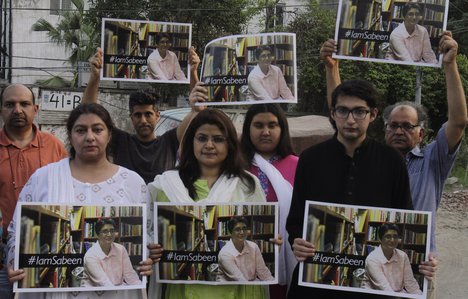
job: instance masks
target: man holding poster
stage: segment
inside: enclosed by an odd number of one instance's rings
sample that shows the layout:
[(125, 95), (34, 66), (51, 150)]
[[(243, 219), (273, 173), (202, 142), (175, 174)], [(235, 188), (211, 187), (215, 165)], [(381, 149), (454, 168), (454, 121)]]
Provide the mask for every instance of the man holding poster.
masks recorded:
[[(309, 200), (347, 204), (397, 208), (412, 209), (408, 177), (403, 159), (397, 151), (388, 146), (379, 143), (367, 137), (367, 129), (377, 116), (377, 100), (379, 96), (374, 86), (367, 81), (359, 80), (353, 80), (342, 83), (333, 91), (330, 120), (336, 130), (335, 136), (329, 140), (311, 147), (303, 152), (298, 163), (291, 207), (287, 221), (286, 227), (289, 233), (289, 241), (298, 260), (302, 261), (315, 254), (315, 249), (313, 244), (302, 239), (303, 221), (297, 221), (304, 218), (305, 201)], [(297, 266), (287, 298), (303, 298), (307, 297), (328, 298), (374, 298), (375, 295), (339, 291), (327, 289), (302, 287), (297, 284), (299, 266)]]

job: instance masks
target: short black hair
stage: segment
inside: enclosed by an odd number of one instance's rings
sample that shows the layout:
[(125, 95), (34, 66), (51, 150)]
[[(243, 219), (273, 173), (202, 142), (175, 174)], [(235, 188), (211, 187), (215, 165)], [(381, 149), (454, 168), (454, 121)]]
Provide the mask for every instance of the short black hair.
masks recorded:
[[(95, 103), (84, 103), (86, 104), (81, 104), (71, 111), (67, 120), (66, 126), (67, 130), (68, 138), (70, 146), (69, 152), (71, 159), (75, 158), (76, 154), (75, 150), (71, 144), (71, 140), (72, 130), (74, 125), (79, 117), (84, 114), (94, 114), (98, 116), (104, 123), (109, 131), (109, 135), (112, 136), (113, 128), (114, 130), (114, 125), (111, 117), (108, 111), (104, 107), (99, 104)], [(110, 148), (109, 143), (106, 148), (106, 156), (108, 157), (110, 154)]]
[(378, 234), (381, 241), (383, 237), (389, 230), (394, 230), (397, 232), (398, 236), (401, 236), (401, 232), (399, 226), (394, 223), (385, 223), (381, 225)]
[(160, 44), (159, 43), (162, 38), (166, 38), (169, 39), (170, 42), (171, 38), (170, 34), (169, 34), (165, 32), (162, 32), (160, 33), (155, 36), (155, 40), (156, 44)]
[(233, 230), (238, 223), (244, 223), (247, 227), (249, 226), (249, 222), (248, 222), (247, 218), (246, 218), (242, 216), (235, 216), (231, 218), (228, 223), (228, 229), (231, 234)]
[(25, 85), (21, 84), (11, 84), (2, 89), (2, 91), (0, 93), (0, 108), (3, 104), (3, 98), (5, 90), (9, 88), (8, 87), (15, 85), (21, 85), (27, 88), (31, 93), (32, 97), (32, 102), (34, 106), (36, 103), (35, 95), (31, 88)]
[(116, 224), (114, 220), (110, 218), (101, 218), (96, 222), (95, 227), (94, 225), (96, 235), (100, 235), (99, 234), (104, 226), (105, 225), (112, 225), (116, 230)]
[(407, 17), (406, 16), (409, 10), (413, 9), (417, 9), (420, 13), (421, 15), (423, 14), (423, 10), (421, 6), (417, 3), (413, 2), (408, 2), (403, 6), (402, 13), (403, 17)]
[(256, 59), (258, 60), (260, 56), (263, 51), (270, 51), (268, 52), (273, 53), (272, 49), (271, 47), (266, 45), (261, 45), (263, 46), (259, 46), (256, 50), (255, 55), (256, 53)]
[(157, 96), (148, 92), (142, 91), (138, 91), (130, 94), (129, 101), (129, 110), (131, 114), (133, 111), (134, 106), (141, 105), (152, 105), (154, 110), (158, 112), (158, 100)]

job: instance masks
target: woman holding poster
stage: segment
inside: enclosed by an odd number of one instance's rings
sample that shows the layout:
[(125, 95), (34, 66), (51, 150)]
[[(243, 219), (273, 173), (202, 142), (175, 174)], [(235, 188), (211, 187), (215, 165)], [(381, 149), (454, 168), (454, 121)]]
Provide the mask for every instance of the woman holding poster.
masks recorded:
[(177, 55), (173, 52), (169, 50), (171, 43), (171, 36), (166, 33), (159, 33), (155, 38), (157, 49), (152, 52), (147, 59), (148, 69), (147, 77), (150, 79), (161, 80), (174, 80), (183, 81), (187, 80), (185, 75), (181, 69)]
[[(139, 175), (132, 171), (112, 163), (108, 159), (109, 145), (113, 123), (107, 110), (100, 105), (94, 104), (81, 104), (70, 113), (66, 126), (70, 145), (70, 157), (38, 169), (31, 177), (19, 196), (19, 201), (58, 203), (95, 204), (143, 203), (148, 201), (149, 197), (144, 181)], [(21, 294), (19, 298), (51, 298), (55, 299), (76, 298), (101, 298), (124, 299), (142, 298), (143, 294), (141, 290), (115, 290), (114, 285), (110, 291), (106, 291), (99, 295), (94, 292), (82, 292), (78, 295), (70, 293), (35, 293)], [(8, 265), (14, 266), (16, 230), (16, 216), (9, 225), (8, 256)], [(153, 261), (149, 258), (140, 263), (139, 269), (140, 275), (151, 275)], [(10, 282), (19, 281), (26, 277), (23, 269), (15, 270), (10, 266), (9, 273)]]
[(387, 58), (395, 60), (430, 63), (438, 63), (437, 59), (432, 49), (428, 33), (425, 27), (418, 25), (418, 23), (423, 13), (422, 9), (417, 3), (407, 2), (402, 9), (402, 14), (405, 21), (393, 30), (390, 36), (390, 46)]
[[(243, 127), (241, 143), (246, 159), (250, 162), (250, 171), (259, 178), (262, 187), (265, 193), (268, 202), (279, 202), (280, 213), (279, 224), (279, 233), (287, 239), (288, 235), (285, 228), (286, 218), (288, 214), (292, 196), (292, 185), (294, 181), (295, 171), (297, 166), (298, 158), (293, 152), (289, 132), (289, 128), (286, 116), (281, 108), (278, 104), (258, 104), (250, 107), (246, 114)], [(285, 245), (280, 249), (279, 264), (279, 285), (270, 285), (270, 298), (285, 298), (288, 286), (297, 262), (290, 246)]]
[[(184, 136), (181, 145), (180, 163), (177, 170), (168, 171), (156, 177), (148, 186), (153, 201), (166, 201), (186, 203), (196, 202), (213, 203), (242, 202), (265, 202), (265, 197), (259, 183), (258, 179), (243, 169), (245, 165), (241, 155), (236, 131), (231, 121), (222, 111), (215, 109), (205, 109), (193, 119)], [(263, 286), (257, 285), (208, 285), (186, 284), (169, 284), (166, 289), (165, 298), (170, 299), (199, 298), (210, 299), (228, 298), (245, 299), (255, 298), (261, 299), (266, 297)], [(155, 298), (159, 286), (153, 278), (150, 283), (149, 298)], [(191, 96), (198, 93), (193, 91)], [(196, 86), (195, 91), (200, 87)]]

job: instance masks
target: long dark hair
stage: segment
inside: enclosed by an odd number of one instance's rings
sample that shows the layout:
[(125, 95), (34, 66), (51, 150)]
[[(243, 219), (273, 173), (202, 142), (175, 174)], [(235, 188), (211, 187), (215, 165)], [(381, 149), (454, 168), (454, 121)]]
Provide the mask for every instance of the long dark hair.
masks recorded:
[[(77, 120), (81, 115), (86, 114), (94, 114), (98, 116), (102, 120), (106, 126), (109, 132), (109, 136), (112, 136), (112, 133), (114, 126), (112, 119), (108, 111), (102, 106), (96, 103), (88, 103), (86, 104), (81, 104), (71, 111), (66, 124), (69, 143), (69, 153), (71, 158), (74, 159), (76, 155), (76, 151), (71, 144), (71, 133), (74, 125)], [(109, 157), (110, 150), (109, 142), (106, 148), (106, 157)]]
[(180, 177), (186, 188), (188, 189), (190, 197), (196, 198), (195, 189), (193, 185), (196, 180), (200, 178), (201, 172), (199, 165), (194, 153), (194, 145), (193, 145), (195, 134), (199, 127), (206, 124), (217, 126), (221, 132), (225, 135), (227, 139), (228, 153), (227, 157), (221, 166), (221, 172), (230, 177), (239, 177), (248, 187), (250, 192), (254, 192), (255, 188), (255, 180), (245, 171), (246, 165), (241, 153), (236, 131), (232, 121), (221, 111), (217, 109), (205, 109), (194, 118), (188, 127), (183, 138), (181, 145), (181, 152), (180, 163), (178, 168)]
[(284, 112), (281, 107), (277, 104), (257, 104), (251, 106), (247, 112), (245, 118), (243, 126), (241, 142), (241, 146), (246, 159), (250, 165), (254, 156), (255, 152), (257, 151), (251, 140), (250, 133), (250, 127), (255, 116), (260, 113), (271, 113), (277, 117), (279, 125), (281, 129), (280, 139), (278, 144), (276, 148), (276, 154), (283, 158), (289, 155), (294, 153), (292, 147), (287, 119)]

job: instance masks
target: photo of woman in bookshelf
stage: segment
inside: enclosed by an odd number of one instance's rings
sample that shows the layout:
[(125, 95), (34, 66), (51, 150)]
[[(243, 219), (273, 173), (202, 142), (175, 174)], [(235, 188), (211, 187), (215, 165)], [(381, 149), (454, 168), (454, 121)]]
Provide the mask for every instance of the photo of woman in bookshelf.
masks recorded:
[(389, 50), (386, 58), (396, 60), (414, 62), (430, 63), (434, 64), (438, 62), (435, 54), (431, 46), (430, 38), (427, 30), (425, 27), (418, 24), (423, 16), (423, 8), (418, 3), (408, 2), (403, 7), (401, 10), (401, 15), (403, 18), (403, 22), (391, 32)]
[(185, 81), (187, 80), (186, 76), (182, 70), (177, 55), (173, 52), (169, 50), (172, 45), (172, 36), (168, 33), (162, 32), (155, 35), (154, 40), (157, 48), (152, 51), (147, 60), (148, 67), (147, 74), (148, 79), (171, 81), (169, 80)]
[(110, 218), (100, 218), (95, 225), (95, 232), (98, 237), (98, 241), (88, 250), (84, 256), (84, 271), (81, 286), (88, 287), (97, 287), (108, 286), (108, 287), (124, 285), (134, 285), (141, 284), (141, 281), (133, 268), (129, 255), (125, 247), (119, 244), (114, 242), (118, 233), (116, 224), (114, 220)]
[(257, 48), (255, 52), (258, 63), (250, 73), (248, 77), (248, 84), (251, 95), (255, 100), (276, 100), (280, 99), (287, 100), (294, 100), (294, 97), (291, 91), (287, 85), (283, 73), (279, 67), (271, 64), (274, 59), (274, 55), (271, 46), (264, 45)]
[(249, 281), (262, 280), (260, 281), (275, 280), (265, 263), (258, 245), (254, 242), (247, 240), (248, 235), (250, 231), (248, 227), (249, 223), (245, 217), (232, 217), (228, 223), (228, 227), (231, 237), (231, 238), (221, 249), (218, 256), (219, 271), (217, 277), (217, 281)]
[(403, 251), (397, 248), (402, 238), (399, 227), (394, 223), (383, 223), (378, 232), (381, 244), (376, 248), (367, 256), (365, 264), (366, 269), (364, 287), (371, 289), (404, 293), (415, 294), (422, 294), (420, 287), (414, 276), (410, 261), (407, 254)]

